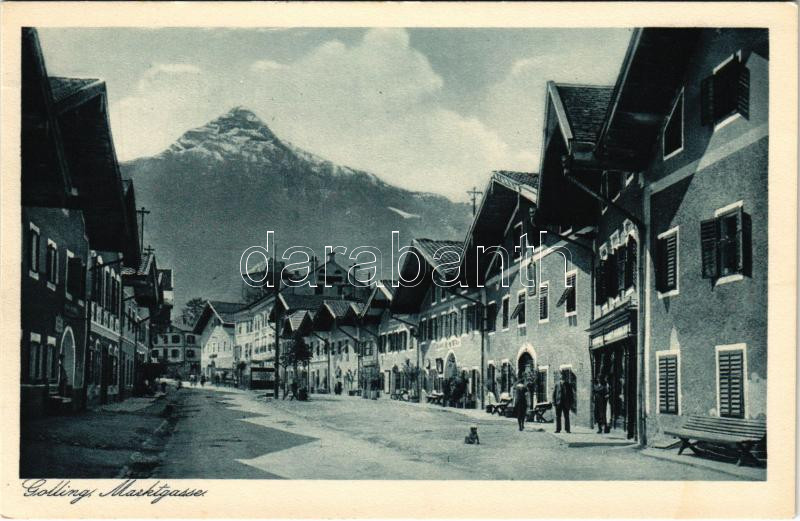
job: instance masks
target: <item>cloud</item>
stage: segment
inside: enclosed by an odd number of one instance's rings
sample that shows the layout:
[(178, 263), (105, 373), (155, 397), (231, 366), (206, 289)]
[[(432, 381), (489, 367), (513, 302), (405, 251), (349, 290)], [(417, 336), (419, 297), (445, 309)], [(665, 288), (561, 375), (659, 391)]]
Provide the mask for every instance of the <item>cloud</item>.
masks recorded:
[(155, 64), (146, 70), (137, 83), (133, 95), (121, 99), (110, 106), (110, 116), (118, 155), (122, 160), (159, 153), (189, 128), (203, 124), (206, 120), (213, 92), (202, 69), (196, 65), (172, 63), (174, 64)]
[(250, 71), (254, 72), (263, 71), (278, 70), (286, 68), (286, 65), (270, 60), (259, 60), (250, 65)]
[(443, 105), (445, 81), (433, 68), (426, 56), (411, 46), (408, 33), (402, 29), (371, 29), (358, 41), (348, 44), (338, 40), (324, 41), (294, 61), (282, 63), (267, 55), (234, 69), (206, 71), (192, 64), (155, 64), (143, 74), (133, 93), (110, 107), (120, 158), (125, 159), (161, 152), (187, 130), (201, 125), (239, 104), (254, 110), (281, 138), (335, 162), (373, 172), (387, 182), (413, 190), (431, 191), (465, 201), (467, 188), (484, 186), (492, 169), (510, 169), (530, 171), (538, 168), (536, 145), (541, 129), (545, 79), (564, 63), (537, 56), (518, 60), (497, 83), (488, 89), (485, 100), (469, 116)]

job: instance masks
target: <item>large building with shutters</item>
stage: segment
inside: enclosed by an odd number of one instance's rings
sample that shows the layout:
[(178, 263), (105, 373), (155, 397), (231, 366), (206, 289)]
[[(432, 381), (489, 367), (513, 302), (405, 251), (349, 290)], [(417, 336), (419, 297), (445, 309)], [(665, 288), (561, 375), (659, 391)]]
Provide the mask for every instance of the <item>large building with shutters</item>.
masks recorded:
[(635, 30), (617, 82), (610, 92), (607, 114), (592, 142), (584, 147), (576, 140), (564, 156), (564, 172), (580, 190), (601, 200), (594, 246), (597, 256), (594, 281), (594, 317), (588, 331), (595, 370), (612, 378), (612, 403), (628, 432), (645, 440), (681, 423), (691, 414), (740, 418), (758, 418), (766, 415), (767, 306), (768, 34), (764, 29), (644, 29)]

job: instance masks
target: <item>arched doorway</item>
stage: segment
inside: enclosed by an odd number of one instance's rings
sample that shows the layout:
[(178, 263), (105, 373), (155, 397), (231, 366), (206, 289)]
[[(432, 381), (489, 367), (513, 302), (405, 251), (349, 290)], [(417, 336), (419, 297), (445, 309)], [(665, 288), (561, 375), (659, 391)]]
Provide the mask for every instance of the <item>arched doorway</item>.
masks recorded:
[(67, 395), (71, 389), (76, 387), (75, 380), (75, 343), (73, 331), (68, 325), (63, 332), (60, 344), (59, 357), (61, 367), (59, 370), (59, 386), (58, 384), (59, 394)]

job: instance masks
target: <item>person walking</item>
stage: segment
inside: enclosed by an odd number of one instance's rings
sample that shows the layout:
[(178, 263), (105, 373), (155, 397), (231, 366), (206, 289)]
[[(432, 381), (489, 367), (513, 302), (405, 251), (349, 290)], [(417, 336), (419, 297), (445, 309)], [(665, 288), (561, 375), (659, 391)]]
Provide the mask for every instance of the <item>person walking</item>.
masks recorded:
[(556, 385), (553, 391), (552, 402), (556, 410), (556, 433), (561, 432), (561, 419), (563, 415), (565, 431), (570, 434), (570, 411), (574, 405), (574, 392), (571, 384), (568, 370), (561, 371), (561, 377), (559, 381)]
[(515, 395), (513, 412), (518, 421), (519, 431), (523, 431), (528, 408), (527, 395), (527, 390), (525, 385), (520, 381), (515, 387)]
[(609, 394), (607, 383), (604, 378), (594, 380), (593, 390), (594, 398), (594, 411), (595, 421), (597, 424), (597, 433), (608, 433), (609, 431), (608, 423), (606, 413)]

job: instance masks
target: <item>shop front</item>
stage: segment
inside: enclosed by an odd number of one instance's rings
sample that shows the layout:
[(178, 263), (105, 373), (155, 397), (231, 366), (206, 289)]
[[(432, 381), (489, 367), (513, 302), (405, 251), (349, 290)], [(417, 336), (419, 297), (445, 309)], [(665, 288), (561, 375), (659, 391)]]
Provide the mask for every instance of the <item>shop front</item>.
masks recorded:
[[(606, 417), (610, 429), (625, 433), (627, 438), (632, 439), (636, 436), (637, 412), (637, 393), (636, 318), (635, 309), (629, 306), (617, 312), (613, 312), (592, 323), (590, 327), (590, 351), (592, 374), (592, 380), (600, 383), (606, 390)], [(595, 410), (595, 402), (599, 399), (593, 385), (592, 398), (592, 410)], [(592, 417), (592, 428), (595, 421)]]

